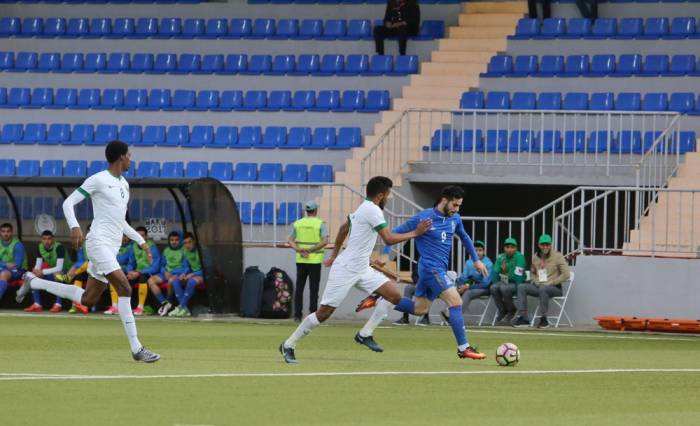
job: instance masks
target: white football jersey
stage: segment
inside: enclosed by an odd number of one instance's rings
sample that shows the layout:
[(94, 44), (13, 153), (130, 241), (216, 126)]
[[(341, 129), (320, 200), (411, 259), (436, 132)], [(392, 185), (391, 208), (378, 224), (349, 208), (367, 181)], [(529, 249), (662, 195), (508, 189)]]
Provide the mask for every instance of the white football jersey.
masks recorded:
[(364, 272), (368, 267), (371, 254), (377, 241), (378, 231), (386, 227), (387, 225), (381, 208), (371, 201), (365, 200), (358, 208), (357, 210), (348, 216), (350, 227), (348, 242), (345, 249), (338, 257), (336, 263), (342, 264), (346, 269), (357, 272)]
[(94, 218), (87, 239), (117, 246), (121, 245), (122, 237), (126, 223), (126, 215), (129, 198), (129, 184), (123, 176), (117, 177), (113, 176), (107, 169), (88, 177), (77, 190), (84, 196), (92, 200)]

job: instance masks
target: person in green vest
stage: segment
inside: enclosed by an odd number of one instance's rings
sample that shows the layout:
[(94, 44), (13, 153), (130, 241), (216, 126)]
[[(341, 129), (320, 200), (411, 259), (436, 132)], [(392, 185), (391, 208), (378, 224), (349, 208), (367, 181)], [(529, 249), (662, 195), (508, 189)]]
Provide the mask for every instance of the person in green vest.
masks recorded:
[(161, 266), (160, 272), (150, 277), (148, 281), (148, 286), (151, 292), (157, 300), (159, 304), (158, 313), (161, 316), (165, 316), (169, 313), (173, 306), (171, 302), (162, 294), (161, 288), (164, 284), (168, 284), (169, 288), (173, 288), (173, 282), (178, 281), (177, 285), (179, 285), (179, 276), (189, 272), (189, 265), (183, 248), (181, 244), (180, 233), (173, 231), (168, 234), (168, 245), (163, 251), (160, 264)]
[[(44, 230), (41, 235), (41, 241), (38, 246), (35, 265), (32, 272), (37, 277), (52, 281), (55, 280), (55, 274), (59, 274), (69, 269), (71, 265), (71, 260), (62, 244), (59, 242), (55, 241), (54, 234), (49, 230)], [(32, 293), (34, 303), (23, 310), (26, 312), (41, 312), (43, 309), (41, 303), (41, 294), (39, 290), (34, 290)], [(57, 313), (62, 311), (62, 299), (57, 296), (55, 302), (49, 312)]]
[(504, 242), (504, 252), (499, 255), (493, 265), (491, 280), (490, 294), (495, 303), (498, 310), (497, 322), (510, 322), (515, 315), (517, 310), (513, 301), (513, 297), (516, 293), (517, 287), (525, 281), (525, 272), (527, 268), (526, 260), (524, 256), (518, 249), (517, 239), (509, 237)]
[(304, 289), (308, 276), (309, 282), (309, 314), (317, 310), (318, 297), (321, 269), (321, 265), (324, 259), (324, 248), (328, 243), (328, 230), (325, 222), (318, 217), (318, 205), (313, 199), (305, 204), (306, 216), (294, 222), (292, 230), (288, 238), (289, 245), (296, 253), (296, 291), (294, 303), (294, 318), (296, 322), (300, 322), (302, 318), (303, 298)]
[(20, 280), (28, 267), (28, 263), (25, 249), (22, 243), (18, 239), (13, 236), (13, 226), (9, 223), (3, 223), (0, 227), (0, 300), (3, 297), (8, 287), (9, 281)]
[[(137, 286), (138, 290), (138, 303), (137, 307), (133, 312), (135, 316), (143, 316), (145, 303), (148, 292), (148, 281), (151, 277), (159, 272), (161, 259), (160, 253), (154, 241), (148, 237), (148, 232), (145, 227), (140, 226), (135, 229), (144, 239), (149, 246), (152, 256), (152, 262), (149, 263), (148, 258), (143, 249), (134, 243), (130, 245), (129, 256), (130, 254), (126, 276), (132, 286)], [(115, 306), (113, 314), (118, 313)], [(109, 313), (105, 310), (105, 314)]]
[(190, 271), (182, 274), (177, 279), (172, 281), (172, 288), (176, 296), (179, 305), (167, 315), (174, 317), (190, 317), (191, 313), (188, 307), (189, 301), (195, 293), (197, 285), (204, 284), (204, 279), (202, 265), (196, 241), (194, 235), (190, 232), (185, 232), (183, 240), (183, 249)]

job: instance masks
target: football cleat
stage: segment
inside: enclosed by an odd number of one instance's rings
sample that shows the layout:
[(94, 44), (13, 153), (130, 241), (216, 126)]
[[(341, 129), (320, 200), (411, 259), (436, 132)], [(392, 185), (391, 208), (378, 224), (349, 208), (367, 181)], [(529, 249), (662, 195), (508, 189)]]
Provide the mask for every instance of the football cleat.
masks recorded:
[(359, 312), (363, 310), (375, 307), (380, 296), (376, 294), (371, 294), (360, 302), (357, 306), (355, 310), (355, 312)]
[(279, 348), (278, 348), (284, 359), (286, 363), (291, 364), (297, 364), (298, 362), (295, 356), (295, 352), (293, 348), (287, 348), (284, 346), (284, 342), (280, 344)]
[(478, 360), (486, 359), (486, 355), (484, 353), (480, 353), (477, 349), (471, 346), (469, 346), (463, 351), (458, 351), (457, 353), (458, 357), (463, 359), (466, 358)]
[(135, 361), (140, 361), (146, 363), (154, 363), (160, 359), (160, 355), (152, 352), (142, 346), (140, 350), (136, 354), (132, 353), (132, 356)]
[(25, 296), (31, 292), (31, 282), (36, 276), (29, 272), (25, 272), (22, 277), (23, 283), (21, 287), (17, 290), (16, 295), (16, 302), (21, 304)]
[(356, 342), (367, 347), (374, 352), (383, 352), (383, 348), (374, 341), (373, 336), (369, 336), (365, 337), (361, 336), (358, 331), (354, 338)]

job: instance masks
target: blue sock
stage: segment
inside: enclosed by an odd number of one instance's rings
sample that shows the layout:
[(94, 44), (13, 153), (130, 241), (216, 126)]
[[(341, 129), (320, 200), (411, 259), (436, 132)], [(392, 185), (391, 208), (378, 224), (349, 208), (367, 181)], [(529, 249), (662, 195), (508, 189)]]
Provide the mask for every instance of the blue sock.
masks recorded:
[(449, 322), (458, 345), (459, 346), (467, 345), (468, 343), (466, 335), (464, 328), (464, 320), (462, 314), (462, 310), (461, 306), (455, 306), (449, 308)]
[(62, 306), (62, 300), (59, 296), (58, 298), (57, 296), (56, 301), (55, 303)]
[(41, 305), (41, 294), (39, 290), (33, 290), (32, 293), (33, 301), (36, 305), (37, 304)]
[(413, 301), (409, 298), (403, 297), (395, 307), (394, 309), (398, 311), (410, 314), (413, 314), (415, 309), (415, 305)]
[(196, 287), (197, 282), (193, 279), (191, 279), (187, 281), (187, 282), (185, 291), (183, 295), (182, 301), (180, 305), (184, 308), (187, 308), (188, 303), (192, 296), (194, 295)]
[(157, 293), (159, 294), (156, 294), (157, 301), (161, 304), (166, 300), (162, 293)]
[(3, 297), (8, 287), (8, 282), (4, 280), (0, 280), (0, 300)]
[(176, 279), (174, 279), (171, 284), (172, 287), (176, 298), (179, 304), (182, 305), (183, 293), (182, 284), (180, 280)]

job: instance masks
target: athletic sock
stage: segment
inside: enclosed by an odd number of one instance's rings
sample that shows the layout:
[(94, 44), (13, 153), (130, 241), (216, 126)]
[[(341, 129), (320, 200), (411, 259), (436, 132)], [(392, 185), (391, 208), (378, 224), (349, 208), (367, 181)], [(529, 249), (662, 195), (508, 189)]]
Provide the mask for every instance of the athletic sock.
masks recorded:
[(79, 280), (75, 280), (73, 284), (78, 287), (81, 288), (83, 288), (83, 282)]
[(8, 287), (8, 282), (5, 280), (0, 280), (0, 299), (2, 299)]
[(41, 305), (41, 295), (40, 291), (36, 290), (35, 289), (32, 293), (33, 303), (36, 304)]
[(415, 307), (415, 303), (410, 299), (405, 297), (404, 296), (394, 308), (395, 310), (406, 313), (410, 314), (414, 314)]
[(111, 302), (113, 307), (117, 307), (118, 305), (118, 298), (119, 298), (117, 293), (113, 286), (110, 285), (109, 288), (110, 288), (110, 292)]
[(142, 346), (138, 339), (135, 321), (131, 307), (131, 297), (118, 297), (118, 307), (119, 315), (124, 327), (131, 349), (132, 353), (137, 353), (142, 347)]
[(395, 306), (383, 298), (378, 301), (373, 313), (362, 329), (360, 330), (359, 335), (362, 337), (367, 337), (372, 336), (374, 331), (379, 325), (387, 316), (389, 311)]
[(195, 292), (197, 283), (194, 279), (191, 279), (187, 281), (186, 286), (181, 303), (181, 306), (186, 309), (190, 299), (191, 299)]
[(146, 283), (142, 283), (138, 285), (138, 307), (142, 308), (144, 307), (148, 292), (148, 286)]
[(290, 337), (285, 341), (284, 346), (286, 348), (295, 348), (296, 344), (305, 336), (309, 333), (320, 324), (319, 320), (317, 318), (315, 313), (311, 313), (304, 319)]
[(464, 328), (464, 321), (461, 306), (454, 306), (449, 308), (449, 322), (458, 345), (458, 350), (464, 350), (468, 346), (468, 342)]
[(161, 304), (166, 301), (166, 299), (162, 294), (162, 292), (158, 292), (160, 293), (155, 294), (155, 296), (159, 304)]
[(182, 305), (183, 294), (183, 290), (181, 281), (178, 279), (173, 279), (172, 283), (171, 284), (171, 288), (172, 288), (179, 305)]
[(31, 288), (34, 290), (44, 290), (59, 297), (67, 299), (77, 303), (81, 303), (81, 299), (84, 292), (82, 288), (77, 287), (73, 285), (68, 285), (38, 278), (33, 278), (31, 281)]

